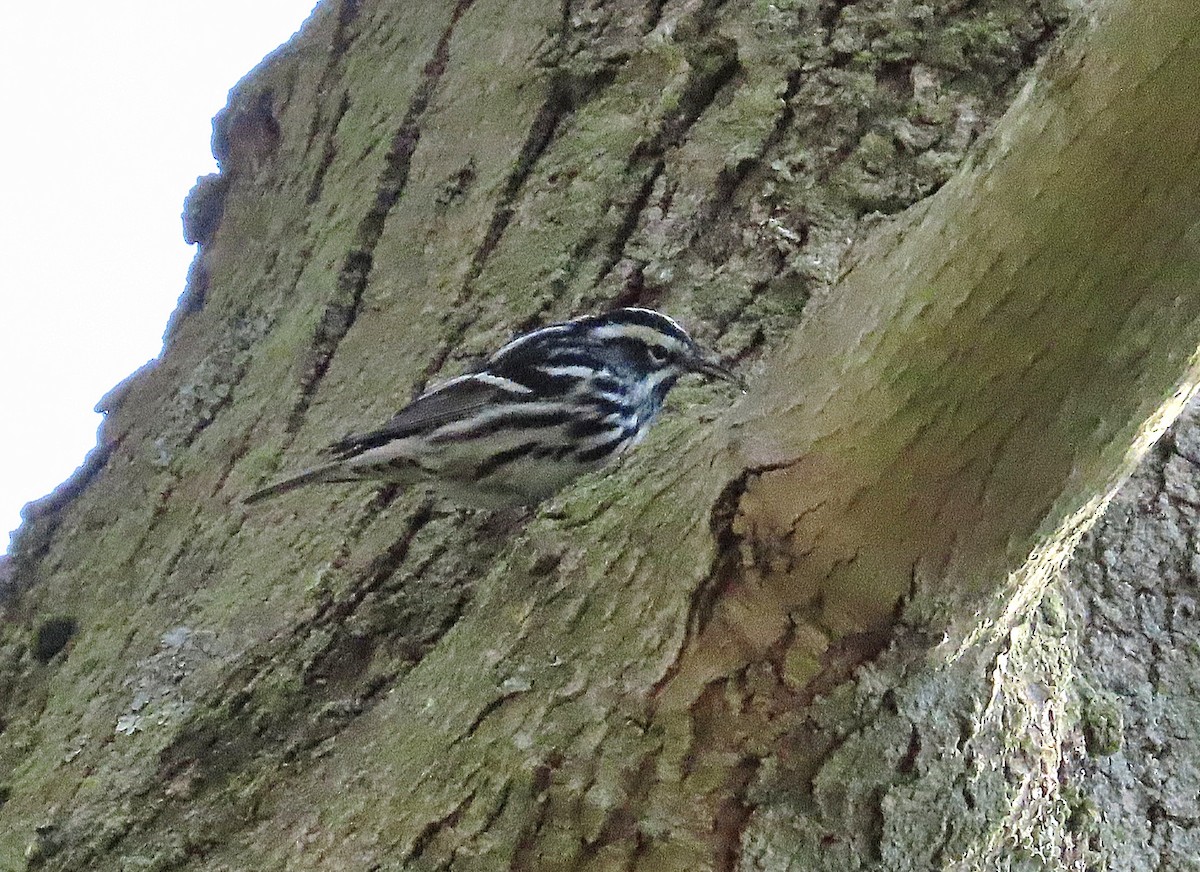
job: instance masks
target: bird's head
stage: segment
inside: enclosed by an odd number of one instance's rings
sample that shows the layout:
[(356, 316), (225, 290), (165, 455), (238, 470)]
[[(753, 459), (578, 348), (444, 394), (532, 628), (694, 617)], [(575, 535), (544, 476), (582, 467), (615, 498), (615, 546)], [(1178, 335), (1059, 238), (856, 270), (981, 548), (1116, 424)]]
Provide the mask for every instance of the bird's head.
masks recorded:
[(580, 319), (589, 342), (595, 346), (618, 349), (624, 358), (645, 377), (661, 384), (667, 391), (678, 378), (690, 372), (731, 382), (744, 391), (745, 382), (723, 363), (716, 354), (698, 345), (681, 325), (666, 315), (653, 310), (641, 308), (622, 308), (600, 315)]

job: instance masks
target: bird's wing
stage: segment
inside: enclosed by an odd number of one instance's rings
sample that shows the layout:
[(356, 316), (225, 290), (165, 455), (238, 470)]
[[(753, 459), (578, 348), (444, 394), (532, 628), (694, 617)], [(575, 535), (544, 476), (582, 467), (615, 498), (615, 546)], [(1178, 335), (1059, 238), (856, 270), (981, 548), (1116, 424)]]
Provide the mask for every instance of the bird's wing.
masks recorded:
[(533, 393), (531, 389), (511, 379), (484, 371), (460, 376), (418, 397), (399, 412), (383, 427), (365, 433), (348, 435), (330, 446), (328, 450), (343, 460), (392, 441), (435, 429), (445, 424), (465, 419), (482, 409), (497, 403), (523, 399)]

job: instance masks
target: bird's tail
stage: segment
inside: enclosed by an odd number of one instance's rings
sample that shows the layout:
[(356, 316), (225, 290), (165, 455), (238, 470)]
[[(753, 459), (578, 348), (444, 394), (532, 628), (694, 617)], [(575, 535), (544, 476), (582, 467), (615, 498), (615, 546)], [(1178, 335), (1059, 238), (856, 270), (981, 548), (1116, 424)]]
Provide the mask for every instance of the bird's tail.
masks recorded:
[(243, 499), (243, 504), (249, 505), (290, 491), (308, 484), (326, 482), (340, 482), (358, 480), (353, 476), (348, 476), (340, 461), (308, 469), (296, 475), (270, 484), (250, 494)]

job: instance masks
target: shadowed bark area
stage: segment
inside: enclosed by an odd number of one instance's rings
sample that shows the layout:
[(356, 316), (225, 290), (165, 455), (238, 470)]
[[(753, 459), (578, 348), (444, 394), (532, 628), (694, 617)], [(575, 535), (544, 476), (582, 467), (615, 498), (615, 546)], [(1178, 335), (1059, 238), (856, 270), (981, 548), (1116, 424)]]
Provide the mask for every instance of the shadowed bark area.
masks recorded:
[[(661, 3), (469, 0), (411, 5), (345, 0), (321, 4), (300, 34), (239, 84), (213, 128), (221, 171), (188, 197), (185, 233), (202, 244), (161, 359), (107, 395), (100, 444), (72, 482), (30, 508), (0, 580), (0, 865), (6, 868), (860, 870), (1083, 868), (1128, 856), (1120, 836), (1146, 823), (1146, 850), (1169, 868), (1192, 838), (1186, 785), (1158, 784), (1120, 729), (1122, 685), (1093, 666), (1118, 649), (1089, 633), (1114, 593), (1058, 574), (1075, 541), (1185, 395), (1200, 330), (1200, 133), (1189, 110), (1200, 81), (1200, 16), (1186, 3), (1094, 2), (1073, 21), (1051, 1), (908, 6), (889, 2)], [(685, 384), (645, 445), (622, 467), (569, 488), (531, 516), (459, 512), (422, 492), (315, 487), (247, 511), (238, 500), (270, 476), (306, 464), (325, 443), (383, 420), (426, 384), (457, 373), (519, 329), (621, 303), (663, 306), (750, 375), (750, 395)], [(1124, 729), (1154, 743), (1153, 706), (1194, 707), (1195, 691), (1183, 680), (1144, 694)], [(1181, 714), (1169, 748), (1197, 765)], [(1100, 560), (1110, 589), (1120, 561)]]

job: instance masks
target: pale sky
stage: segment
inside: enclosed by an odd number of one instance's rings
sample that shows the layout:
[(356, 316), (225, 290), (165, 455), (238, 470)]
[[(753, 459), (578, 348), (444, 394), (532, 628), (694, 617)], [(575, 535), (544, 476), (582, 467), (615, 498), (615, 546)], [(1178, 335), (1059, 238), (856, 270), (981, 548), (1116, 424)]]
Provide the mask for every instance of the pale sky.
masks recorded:
[(62, 0), (56, 3), (6, 3), (0, 14), (0, 265), (0, 549), (6, 545), (2, 532), (17, 527), (21, 505), (45, 494), (70, 475), (94, 444), (100, 419), (92, 407), (114, 384), (161, 351), (162, 330), (183, 288), (193, 249), (182, 242), (180, 219), (182, 200), (199, 175), (216, 170), (210, 151), (211, 118), (225, 103), (228, 90), (255, 64), (294, 33), (312, 9), (315, 0), (112, 0)]

